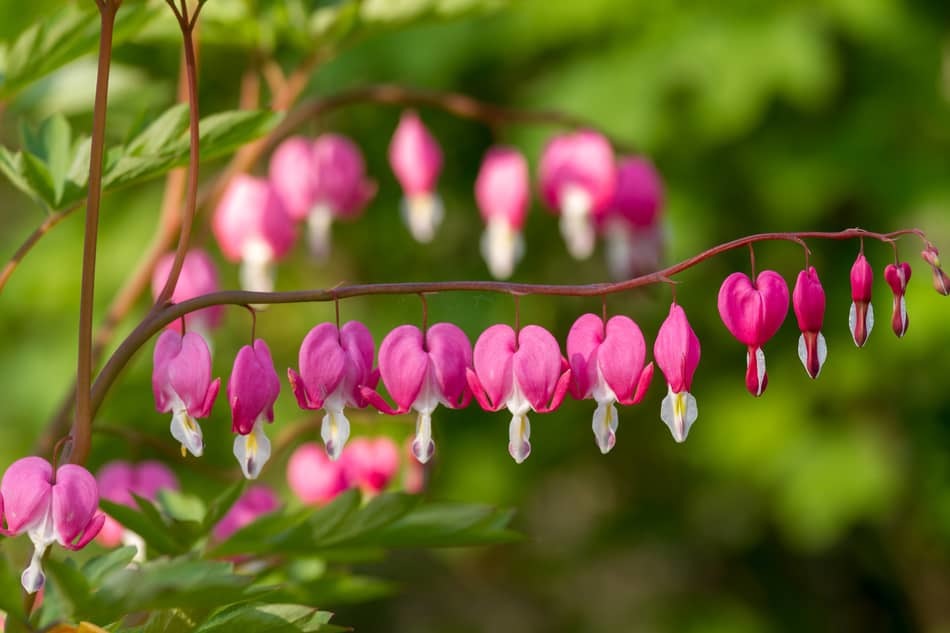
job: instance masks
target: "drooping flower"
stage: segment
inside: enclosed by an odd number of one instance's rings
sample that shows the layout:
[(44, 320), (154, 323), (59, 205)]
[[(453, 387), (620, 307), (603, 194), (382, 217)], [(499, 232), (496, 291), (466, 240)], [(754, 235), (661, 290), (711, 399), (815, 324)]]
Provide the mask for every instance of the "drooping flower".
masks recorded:
[(220, 378), (211, 380), (211, 356), (206, 341), (197, 333), (189, 332), (184, 335), (171, 330), (165, 330), (158, 338), (155, 346), (152, 384), (157, 410), (162, 413), (173, 412), (170, 428), (172, 436), (182, 444), (182, 455), (187, 450), (195, 456), (201, 456), (203, 452), (203, 441), (201, 428), (195, 419), (208, 417), (220, 386)]
[(503, 279), (510, 277), (524, 253), (524, 241), (521, 233), (530, 201), (530, 180), (527, 160), (516, 148), (504, 146), (495, 146), (488, 151), (482, 163), (475, 185), (475, 196), (486, 227), (481, 239), (481, 252), (493, 277)]
[[(220, 291), (217, 269), (211, 257), (203, 250), (195, 248), (188, 251), (185, 256), (177, 283), (171, 297), (172, 303), (179, 303), (199, 296)], [(197, 332), (210, 341), (210, 332), (220, 325), (224, 312), (224, 306), (211, 306), (188, 314), (184, 317), (186, 328)], [(163, 289), (173, 264), (175, 253), (168, 253), (157, 261), (152, 278), (152, 295), (155, 300)], [(181, 332), (181, 319), (176, 319), (166, 327)]]
[(946, 296), (950, 295), (950, 278), (942, 268), (939, 258), (939, 252), (932, 244), (928, 244), (925, 249), (921, 252), (921, 257), (931, 266), (933, 285), (936, 291), (940, 294)]
[[(100, 498), (133, 508), (137, 507), (132, 494), (153, 501), (157, 498), (157, 493), (162, 489), (179, 490), (179, 481), (170, 469), (159, 461), (145, 461), (136, 465), (122, 460), (114, 460), (101, 467), (96, 476)], [(106, 547), (114, 547), (120, 544), (135, 546), (138, 551), (137, 558), (144, 559), (145, 543), (138, 534), (126, 528), (107, 514), (104, 524), (96, 540)]]
[(699, 415), (695, 398), (690, 392), (692, 381), (700, 359), (701, 351), (699, 340), (689, 323), (683, 309), (679, 305), (672, 303), (669, 314), (659, 329), (654, 345), (654, 357), (668, 384), (668, 393), (661, 404), (661, 418), (671, 431), (676, 442), (684, 442), (692, 425)]
[(767, 270), (761, 272), (753, 282), (743, 273), (732, 273), (722, 284), (718, 298), (719, 312), (724, 324), (737, 340), (748, 347), (747, 358), (746, 387), (752, 395), (758, 397), (766, 390), (768, 380), (763, 345), (776, 333), (786, 317), (789, 306), (789, 292), (784, 279), (776, 272)]
[(280, 391), (280, 382), (268, 347), (262, 339), (255, 339), (253, 346), (245, 345), (240, 349), (235, 359), (227, 388), (227, 393), (232, 415), (232, 432), (239, 434), (234, 438), (233, 451), (247, 479), (256, 479), (271, 453), (271, 444), (264, 431), (264, 422), (273, 422), (274, 416), (273, 408)]
[(376, 388), (380, 374), (372, 368), (375, 347), (371, 333), (362, 323), (351, 320), (338, 329), (333, 323), (322, 323), (313, 328), (304, 339), (299, 350), (299, 374), (292, 369), (288, 369), (288, 377), (299, 406), (306, 410), (324, 409), (326, 413), (322, 419), (321, 434), (328, 455), (335, 460), (341, 455), (350, 433), (350, 424), (343, 411), (346, 406), (364, 408), (367, 404), (360, 387)]
[(909, 320), (906, 309), (905, 292), (912, 273), (910, 265), (906, 262), (886, 266), (884, 275), (886, 281), (892, 290), (893, 294), (892, 329), (899, 338), (905, 335), (909, 324)]
[(250, 524), (260, 517), (275, 511), (280, 507), (279, 498), (275, 492), (265, 485), (258, 484), (248, 488), (215, 526), (212, 531), (212, 537), (219, 542), (225, 540), (242, 528)]
[(303, 443), (294, 452), (287, 464), (287, 476), (289, 487), (302, 502), (309, 505), (321, 505), (328, 502), (347, 489), (347, 481), (344, 471), (343, 460), (331, 460), (324, 451), (315, 443)]
[(560, 228), (569, 253), (577, 259), (585, 259), (592, 254), (595, 244), (595, 219), (606, 212), (613, 199), (616, 183), (616, 170), (612, 148), (604, 136), (594, 131), (584, 130), (552, 138), (543, 151), (539, 168), (539, 174), (542, 197), (548, 206), (560, 215)]
[(859, 253), (851, 269), (850, 276), (852, 303), (849, 315), (849, 327), (856, 345), (861, 348), (865, 344), (874, 324), (873, 306), (870, 302), (873, 282), (873, 270), (863, 254)]
[(274, 263), (288, 254), (296, 239), (296, 230), (293, 221), (285, 210), (278, 195), (268, 181), (241, 174), (234, 177), (216, 209), (212, 221), (212, 230), (225, 257), (231, 261), (240, 261), (240, 284), (245, 290), (262, 291), (272, 291), (274, 286)]
[(358, 438), (350, 442), (343, 454), (341, 462), (343, 466), (344, 476), (348, 487), (358, 487), (367, 495), (374, 495), (383, 491), (399, 470), (400, 464), (399, 450), (395, 442), (387, 437), (378, 437), (373, 439), (365, 438)]
[(325, 259), (330, 253), (330, 230), (333, 219), (354, 219), (360, 215), (367, 202), (376, 194), (376, 184), (366, 178), (363, 156), (356, 144), (343, 135), (328, 133), (318, 137), (313, 141), (297, 136), (284, 141), (273, 154), (270, 164), (269, 176), (289, 215), (295, 220), (306, 220), (308, 227), (308, 242), (311, 253), (320, 260)]
[(393, 408), (375, 391), (365, 386), (362, 390), (364, 397), (379, 410), (390, 415), (404, 414), (410, 410), (417, 411), (416, 429), (412, 452), (420, 462), (425, 463), (434, 455), (435, 444), (432, 438), (431, 416), (440, 404), (453, 409), (466, 407), (471, 397), (466, 378), (466, 371), (472, 367), (472, 347), (467, 337), (461, 329), (451, 323), (438, 323), (428, 328), (425, 335), (415, 326), (405, 325), (397, 327), (384, 338), (379, 351), (379, 370), (383, 383), (396, 404)]
[(443, 219), (444, 213), (442, 202), (435, 189), (442, 168), (443, 158), (439, 144), (429, 132), (416, 112), (410, 110), (403, 113), (389, 147), (389, 163), (404, 192), (401, 209), (403, 218), (413, 238), (422, 243), (430, 243)]
[(801, 331), (798, 347), (798, 354), (810, 378), (817, 378), (827, 357), (827, 348), (825, 340), (821, 332), (825, 310), (826, 300), (824, 291), (814, 266), (799, 273), (792, 295), (794, 311)]
[(653, 164), (644, 157), (633, 156), (620, 159), (617, 166), (617, 182), (613, 200), (601, 223), (606, 242), (606, 255), (608, 270), (614, 279), (625, 279), (635, 275), (655, 270), (659, 263), (663, 248), (663, 234), (660, 218), (664, 198), (663, 183)]
[(652, 362), (644, 367), (646, 356), (646, 345), (641, 330), (633, 320), (623, 315), (614, 316), (605, 324), (600, 316), (588, 313), (579, 317), (570, 329), (567, 339), (567, 355), (573, 378), (571, 385), (572, 395), (578, 399), (594, 399), (597, 403), (592, 425), (598, 447), (604, 455), (615, 446), (618, 418), (615, 403), (630, 405), (640, 403), (651, 381), (654, 369)]
[(509, 426), (509, 453), (517, 463), (522, 463), (530, 454), (530, 423), (527, 415), (529, 411), (544, 413), (555, 410), (561, 404), (570, 384), (571, 372), (561, 354), (559, 344), (552, 334), (542, 327), (534, 325), (525, 326), (517, 333), (507, 325), (499, 324), (487, 328), (477, 340), (474, 350), (474, 369), (467, 372), (468, 382), (481, 407), (487, 411), (497, 411), (505, 406), (513, 416)]
[(99, 499), (95, 478), (83, 467), (72, 464), (61, 465), (54, 473), (53, 468), (45, 459), (36, 456), (19, 459), (8, 468), (0, 481), (0, 511), (5, 519), (6, 528), (0, 527), (0, 533), (7, 535), (27, 534), (35, 547), (30, 563), (21, 576), (21, 584), (28, 593), (35, 593), (46, 583), (42, 568), (42, 560), (48, 548), (55, 542), (71, 550), (79, 550), (95, 537), (105, 521), (105, 515), (97, 511)]

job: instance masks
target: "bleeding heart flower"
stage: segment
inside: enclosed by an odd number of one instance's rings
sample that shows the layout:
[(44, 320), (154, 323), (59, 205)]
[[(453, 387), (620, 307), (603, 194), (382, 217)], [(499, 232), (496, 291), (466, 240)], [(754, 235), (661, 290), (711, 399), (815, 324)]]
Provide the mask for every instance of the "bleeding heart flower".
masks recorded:
[(378, 437), (374, 439), (364, 438), (354, 439), (347, 447), (341, 460), (345, 479), (349, 487), (359, 487), (365, 495), (374, 495), (383, 491), (399, 470), (400, 465), (399, 450), (395, 442), (388, 437)]
[(620, 159), (617, 168), (617, 183), (613, 200), (606, 214), (602, 216), (601, 229), (606, 239), (606, 257), (609, 272), (614, 279), (625, 279), (634, 275), (655, 270), (659, 263), (663, 248), (663, 231), (659, 220), (664, 198), (663, 183), (653, 164), (647, 158), (634, 156)]
[(211, 380), (211, 356), (206, 341), (197, 333), (189, 332), (183, 335), (171, 330), (165, 330), (158, 338), (155, 348), (152, 384), (157, 410), (162, 413), (173, 412), (170, 430), (173, 437), (182, 444), (182, 455), (187, 450), (195, 456), (201, 456), (203, 452), (203, 441), (201, 429), (195, 419), (209, 416), (220, 386), (220, 379)]
[(870, 302), (873, 282), (873, 270), (861, 252), (856, 259), (850, 273), (851, 294), (853, 302), (850, 309), (849, 320), (849, 327), (856, 345), (861, 348), (865, 344), (874, 324), (873, 307)]
[(302, 502), (309, 505), (321, 505), (328, 502), (347, 489), (347, 481), (344, 471), (343, 459), (335, 461), (330, 459), (316, 443), (304, 443), (295, 450), (287, 464), (287, 476), (289, 487)]
[(287, 370), (292, 389), (300, 407), (306, 410), (324, 409), (326, 413), (322, 419), (321, 434), (328, 456), (334, 460), (340, 456), (350, 434), (350, 424), (344, 413), (345, 406), (364, 408), (367, 403), (361, 392), (361, 386), (375, 389), (379, 378), (378, 371), (373, 369), (373, 359), (375, 347), (371, 333), (362, 323), (351, 320), (338, 329), (333, 323), (322, 323), (313, 328), (303, 340), (299, 353), (300, 375), (292, 369)]
[(560, 215), (560, 228), (570, 254), (577, 259), (586, 259), (593, 253), (595, 242), (594, 220), (606, 212), (613, 199), (616, 185), (616, 170), (613, 151), (608, 140), (601, 134), (587, 129), (577, 132), (554, 137), (543, 150), (539, 168), (539, 175), (542, 196), (547, 205)]
[(389, 147), (389, 162), (405, 194), (401, 209), (403, 218), (411, 234), (418, 242), (427, 243), (432, 241), (444, 215), (443, 205), (435, 190), (443, 161), (442, 153), (438, 143), (427, 130), (416, 112), (407, 110), (402, 115)]
[(379, 370), (383, 383), (396, 404), (394, 409), (375, 391), (367, 387), (362, 388), (363, 396), (378, 409), (389, 415), (404, 414), (411, 409), (418, 412), (415, 437), (412, 448), (414, 456), (424, 464), (434, 455), (435, 446), (432, 436), (431, 415), (440, 404), (452, 409), (466, 407), (471, 397), (466, 380), (466, 372), (472, 365), (472, 347), (467, 337), (461, 329), (451, 323), (438, 323), (428, 328), (425, 335), (415, 326), (405, 325), (396, 328), (385, 337), (379, 349)]
[(246, 290), (261, 291), (272, 291), (274, 286), (274, 263), (288, 254), (296, 239), (296, 231), (293, 221), (285, 210), (278, 195), (268, 181), (241, 174), (234, 177), (216, 209), (212, 221), (212, 230), (226, 259), (241, 262), (240, 275), (241, 287)]
[(273, 422), (274, 416), (273, 408), (280, 391), (280, 382), (268, 347), (262, 339), (256, 339), (252, 346), (245, 345), (239, 351), (235, 359), (227, 390), (232, 416), (232, 432), (239, 434), (234, 438), (233, 451), (247, 479), (256, 479), (271, 453), (271, 444), (263, 429), (265, 422)]
[(659, 329), (654, 345), (654, 357), (668, 384), (668, 393), (661, 404), (661, 418), (671, 431), (676, 442), (684, 442), (692, 425), (698, 417), (698, 410), (695, 398), (690, 392), (692, 381), (700, 359), (701, 351), (699, 340), (689, 323), (683, 309), (679, 305), (672, 303), (669, 314)]
[(486, 225), (481, 241), (481, 252), (493, 277), (502, 279), (510, 278), (515, 266), (524, 254), (524, 241), (521, 233), (530, 202), (530, 180), (527, 160), (517, 149), (505, 146), (497, 146), (490, 149), (485, 156), (475, 184), (475, 197)]
[(905, 336), (909, 323), (906, 307), (905, 296), (907, 284), (911, 277), (912, 270), (908, 262), (902, 262), (896, 265), (892, 264), (886, 266), (884, 276), (893, 293), (892, 329), (899, 338)]
[(935, 290), (940, 294), (946, 296), (950, 295), (950, 278), (943, 270), (939, 258), (939, 252), (932, 244), (928, 244), (926, 248), (921, 253), (921, 257), (932, 267), (932, 279)]
[(333, 219), (354, 219), (360, 215), (367, 202), (376, 194), (376, 184), (365, 177), (365, 164), (358, 146), (345, 136), (333, 133), (321, 135), (313, 142), (298, 136), (286, 140), (277, 149), (271, 158), (269, 176), (289, 215), (295, 220), (307, 220), (309, 245), (312, 254), (323, 261), (330, 253), (330, 230)]
[(212, 532), (212, 537), (219, 542), (225, 540), (242, 528), (253, 522), (262, 516), (275, 511), (281, 506), (278, 496), (269, 487), (259, 484), (248, 488), (215, 526)]
[(571, 372), (561, 354), (559, 344), (552, 334), (540, 326), (528, 325), (516, 333), (510, 326), (499, 324), (487, 328), (477, 340), (474, 350), (474, 370), (467, 370), (468, 382), (481, 407), (487, 411), (497, 411), (505, 406), (513, 416), (509, 426), (509, 452), (517, 463), (522, 463), (530, 454), (530, 423), (526, 413), (530, 411), (544, 413), (555, 410), (561, 403), (570, 384)]
[(753, 283), (744, 273), (732, 273), (721, 285), (718, 300), (719, 312), (724, 324), (737, 340), (748, 347), (747, 360), (746, 385), (749, 392), (758, 398), (765, 390), (768, 380), (764, 354), (762, 347), (778, 330), (786, 317), (789, 305), (789, 292), (784, 279), (776, 272), (767, 270), (761, 272)]
[(571, 385), (572, 395), (578, 399), (593, 399), (598, 403), (593, 418), (592, 428), (599, 448), (604, 455), (615, 446), (618, 418), (615, 402), (630, 405), (639, 403), (644, 396), (652, 378), (654, 369), (652, 362), (644, 367), (646, 356), (646, 345), (641, 330), (633, 320), (623, 315), (614, 316), (605, 324), (600, 316), (588, 313), (578, 318), (570, 329), (567, 339), (567, 354), (573, 379)]
[(825, 294), (814, 266), (799, 273), (792, 295), (794, 311), (802, 334), (799, 339), (798, 352), (806, 371), (811, 378), (817, 378), (827, 357), (827, 346), (821, 331), (826, 303)]
[[(209, 255), (201, 249), (191, 249), (186, 253), (179, 278), (171, 298), (172, 303), (178, 303), (220, 290), (218, 276), (215, 264)], [(219, 326), (224, 315), (224, 306), (212, 306), (187, 314), (184, 318), (187, 329), (198, 332), (210, 343), (210, 331)], [(175, 253), (166, 253), (156, 264), (152, 278), (152, 295), (155, 300), (163, 289), (173, 264)], [(165, 327), (181, 332), (181, 319), (177, 319)]]
[(99, 499), (95, 478), (83, 467), (72, 464), (61, 465), (54, 473), (53, 468), (45, 459), (33, 456), (17, 460), (5, 472), (0, 483), (0, 512), (6, 521), (7, 528), (0, 527), (0, 533), (10, 536), (26, 533), (34, 545), (34, 550), (30, 563), (21, 576), (21, 583), (26, 593), (35, 593), (46, 583), (42, 568), (42, 560), (48, 548), (55, 542), (71, 550), (79, 550), (95, 537), (105, 521), (105, 515), (97, 511)]
[[(132, 508), (137, 507), (132, 494), (153, 501), (157, 498), (157, 493), (162, 489), (179, 490), (179, 483), (177, 477), (166, 465), (157, 461), (145, 461), (136, 465), (122, 460), (114, 460), (101, 467), (96, 476), (100, 498)], [(145, 559), (145, 543), (139, 535), (123, 526), (111, 516), (106, 515), (104, 525), (95, 540), (106, 547), (115, 547), (120, 544), (136, 546), (137, 550), (136, 559), (140, 561)]]

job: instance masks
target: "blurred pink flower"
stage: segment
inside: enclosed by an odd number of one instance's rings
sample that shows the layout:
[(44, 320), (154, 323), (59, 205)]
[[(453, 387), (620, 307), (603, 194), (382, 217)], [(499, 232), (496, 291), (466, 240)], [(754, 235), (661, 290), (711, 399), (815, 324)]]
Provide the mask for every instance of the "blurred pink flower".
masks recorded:
[(344, 476), (348, 487), (359, 487), (363, 493), (371, 495), (380, 493), (387, 487), (394, 476), (398, 473), (400, 465), (399, 448), (391, 438), (381, 436), (373, 439), (367, 438), (358, 438), (351, 441), (343, 453), (342, 461)]
[(287, 479), (292, 492), (304, 503), (310, 505), (323, 505), (348, 488), (345, 473), (343, 460), (331, 460), (316, 443), (304, 443), (295, 450), (287, 464)]
[[(214, 262), (206, 252), (200, 249), (190, 249), (185, 256), (179, 278), (171, 298), (172, 303), (179, 303), (200, 296), (220, 291), (218, 275)], [(212, 306), (188, 314), (184, 317), (186, 328), (198, 332), (210, 342), (209, 332), (220, 325), (224, 312), (224, 306)], [(156, 264), (152, 277), (152, 292), (153, 300), (157, 298), (164, 286), (173, 264), (175, 253), (167, 253)], [(177, 319), (166, 327), (181, 332), (181, 320)]]
[(260, 517), (276, 510), (281, 506), (278, 496), (267, 486), (258, 484), (248, 488), (215, 526), (212, 531), (212, 537), (219, 542), (225, 540), (242, 528), (248, 525)]
[(524, 254), (524, 241), (521, 233), (530, 201), (530, 179), (527, 161), (521, 152), (512, 147), (494, 146), (486, 153), (475, 183), (475, 196), (486, 227), (481, 240), (481, 252), (493, 277), (501, 279), (510, 278), (515, 266)]
[(442, 168), (443, 158), (439, 145), (424, 125), (416, 112), (410, 110), (403, 113), (389, 147), (389, 163), (404, 192), (405, 197), (402, 204), (402, 214), (412, 236), (419, 242), (427, 243), (432, 241), (444, 215), (442, 203), (435, 189)]
[[(145, 461), (136, 465), (123, 460), (114, 460), (102, 466), (99, 470), (96, 477), (101, 499), (136, 508), (133, 494), (151, 501), (156, 499), (158, 491), (164, 489), (179, 490), (179, 483), (177, 477), (166, 465), (157, 461)], [(106, 547), (114, 547), (120, 544), (131, 544), (141, 547), (140, 538), (107, 514), (105, 522), (96, 540)]]

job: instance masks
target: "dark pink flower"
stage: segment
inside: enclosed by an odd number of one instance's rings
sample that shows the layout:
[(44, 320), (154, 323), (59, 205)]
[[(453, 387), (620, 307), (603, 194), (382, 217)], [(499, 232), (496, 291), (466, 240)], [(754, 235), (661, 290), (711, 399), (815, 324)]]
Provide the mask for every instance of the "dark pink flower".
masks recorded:
[(493, 277), (503, 279), (510, 277), (524, 253), (524, 241), (521, 233), (530, 203), (530, 180), (527, 160), (519, 150), (507, 146), (495, 146), (488, 151), (482, 163), (475, 185), (475, 196), (486, 227), (481, 240), (481, 252)]
[(799, 273), (792, 295), (794, 311), (802, 334), (799, 339), (798, 352), (806, 371), (811, 378), (817, 378), (827, 357), (827, 346), (821, 332), (826, 304), (825, 294), (814, 266)]
[(685, 440), (692, 425), (699, 416), (696, 401), (690, 391), (692, 381), (700, 359), (701, 350), (698, 338), (692, 329), (682, 308), (674, 302), (667, 317), (659, 329), (654, 345), (654, 357), (668, 384), (668, 393), (661, 404), (661, 418), (671, 431), (675, 440), (680, 443)]
[(789, 306), (789, 292), (784, 279), (776, 272), (767, 270), (761, 272), (754, 282), (744, 273), (732, 273), (721, 285), (718, 300), (719, 312), (724, 324), (737, 340), (748, 347), (747, 360), (746, 387), (752, 395), (759, 396), (765, 391), (768, 380), (764, 353), (762, 347), (778, 330), (786, 317)]
[[(190, 249), (185, 256), (179, 278), (171, 298), (172, 303), (179, 303), (200, 296), (217, 292), (220, 288), (216, 267), (210, 256), (202, 249)], [(220, 325), (224, 312), (224, 306), (212, 306), (185, 315), (185, 322), (187, 329), (196, 331), (209, 340), (209, 332)], [(153, 299), (157, 298), (164, 286), (174, 261), (175, 253), (167, 253), (156, 264), (152, 278), (152, 293)], [(166, 327), (181, 332), (181, 319), (176, 319)]]
[(269, 487), (259, 484), (248, 488), (215, 526), (212, 532), (213, 538), (218, 541), (223, 541), (242, 528), (250, 524), (260, 517), (275, 511), (281, 506), (278, 496)]
[(287, 464), (287, 476), (289, 487), (302, 502), (309, 505), (321, 505), (328, 502), (347, 488), (347, 481), (345, 477), (343, 459), (332, 461), (316, 443), (304, 443), (295, 450)]
[(287, 370), (292, 389), (300, 407), (306, 410), (324, 409), (326, 413), (322, 421), (321, 434), (328, 455), (334, 460), (339, 457), (350, 434), (350, 424), (344, 413), (345, 406), (364, 408), (367, 403), (361, 392), (362, 386), (375, 390), (379, 377), (378, 371), (373, 369), (373, 359), (375, 347), (371, 333), (362, 323), (351, 320), (338, 329), (333, 323), (322, 323), (313, 328), (303, 340), (299, 353), (299, 374), (292, 369)]
[(634, 275), (655, 270), (659, 264), (663, 248), (663, 232), (660, 219), (664, 196), (662, 180), (651, 162), (643, 157), (634, 156), (620, 159), (617, 168), (617, 185), (613, 200), (607, 212), (601, 219), (600, 226), (606, 240), (606, 257), (609, 272), (614, 279), (625, 279)]
[(928, 244), (926, 248), (921, 253), (921, 257), (931, 266), (933, 285), (936, 291), (945, 296), (950, 295), (950, 278), (943, 270), (939, 258), (939, 252), (932, 244)]
[(172, 330), (166, 330), (158, 337), (153, 356), (154, 361), (152, 383), (157, 410), (162, 413), (172, 412), (171, 435), (181, 443), (183, 454), (186, 449), (196, 456), (203, 454), (203, 442), (201, 429), (195, 419), (208, 417), (220, 386), (220, 379), (211, 380), (211, 356), (206, 341), (198, 334), (189, 331), (184, 336)]
[(228, 399), (232, 415), (232, 432), (239, 434), (234, 438), (233, 451), (247, 479), (256, 479), (271, 453), (271, 446), (263, 428), (265, 422), (273, 422), (274, 416), (273, 408), (280, 391), (280, 382), (268, 347), (262, 339), (255, 339), (253, 346), (243, 346), (236, 356), (227, 388)]
[(28, 593), (35, 593), (46, 583), (42, 568), (42, 560), (48, 548), (56, 542), (70, 550), (79, 550), (95, 537), (105, 521), (105, 515), (97, 511), (99, 500), (96, 480), (85, 468), (72, 464), (61, 465), (55, 472), (49, 462), (39, 457), (26, 457), (16, 461), (6, 470), (0, 482), (0, 513), (6, 521), (6, 528), (0, 527), (0, 532), (9, 536), (26, 533), (34, 545), (34, 551), (29, 565), (21, 574), (21, 584)]
[(441, 200), (435, 190), (442, 167), (443, 157), (438, 143), (428, 131), (416, 112), (410, 110), (403, 113), (389, 147), (389, 162), (405, 194), (402, 206), (403, 217), (413, 237), (420, 242), (431, 242), (444, 214)]
[(474, 350), (474, 369), (467, 372), (468, 382), (474, 395), (483, 409), (494, 412), (506, 407), (513, 416), (509, 426), (509, 452), (517, 463), (522, 463), (530, 454), (530, 424), (527, 414), (530, 410), (540, 413), (552, 411), (560, 405), (570, 385), (571, 372), (561, 354), (559, 344), (552, 334), (542, 327), (534, 325), (524, 326), (517, 335), (510, 326), (499, 324), (487, 328), (477, 340)]
[(568, 333), (567, 342), (567, 355), (573, 379), (571, 385), (572, 395), (578, 399), (593, 399), (598, 403), (593, 418), (592, 428), (599, 448), (604, 455), (615, 446), (618, 421), (616, 402), (626, 405), (637, 404), (642, 400), (651, 381), (654, 369), (652, 362), (644, 367), (646, 356), (646, 345), (641, 330), (633, 320), (623, 315), (614, 316), (605, 324), (600, 316), (588, 313), (578, 318)]
[(850, 273), (852, 303), (849, 316), (849, 327), (856, 345), (860, 348), (865, 344), (874, 324), (873, 306), (870, 302), (873, 282), (873, 270), (861, 252), (856, 259)]
[(412, 451), (420, 462), (424, 463), (431, 459), (435, 449), (431, 426), (431, 415), (440, 404), (452, 409), (466, 407), (471, 397), (466, 380), (466, 372), (472, 365), (472, 351), (470, 342), (462, 330), (451, 323), (438, 323), (428, 328), (425, 335), (415, 326), (405, 325), (396, 328), (385, 337), (379, 349), (379, 370), (383, 383), (396, 404), (395, 408), (387, 404), (377, 392), (367, 387), (362, 388), (363, 396), (379, 410), (391, 415), (404, 414), (411, 409), (417, 411), (416, 432)]
[(400, 465), (399, 450), (395, 442), (387, 437), (378, 437), (373, 439), (365, 438), (358, 438), (351, 441), (344, 452), (341, 460), (344, 474), (348, 487), (358, 487), (367, 495), (378, 494), (384, 490), (399, 470)]
[[(156, 500), (158, 491), (164, 489), (179, 490), (179, 482), (173, 472), (163, 463), (155, 461), (145, 461), (137, 465), (121, 460), (114, 460), (102, 466), (96, 476), (100, 498), (134, 508), (136, 508), (133, 494), (151, 501)], [(140, 555), (144, 558), (144, 543), (138, 535), (127, 529), (110, 516), (106, 515), (105, 522), (96, 540), (106, 547), (114, 547), (120, 544), (133, 545), (139, 549)]]
[(886, 266), (884, 276), (893, 293), (892, 329), (898, 337), (903, 337), (908, 329), (909, 321), (906, 309), (905, 295), (907, 284), (911, 277), (912, 269), (906, 261)]

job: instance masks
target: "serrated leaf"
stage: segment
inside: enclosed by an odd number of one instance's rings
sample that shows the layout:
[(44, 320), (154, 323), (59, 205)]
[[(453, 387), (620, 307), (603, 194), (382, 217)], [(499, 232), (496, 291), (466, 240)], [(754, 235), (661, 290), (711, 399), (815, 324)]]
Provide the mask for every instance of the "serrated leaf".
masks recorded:
[(160, 115), (125, 146), (125, 154), (130, 156), (157, 155), (166, 153), (169, 145), (180, 138), (187, 130), (189, 122), (189, 105), (182, 103), (174, 105)]
[(72, 130), (67, 120), (61, 115), (55, 115), (43, 121), (35, 130), (25, 125), (22, 130), (24, 144), (24, 156), (29, 163), (31, 154), (43, 164), (52, 186), (53, 195), (49, 202), (50, 208), (56, 208), (62, 196), (73, 155)]
[(50, 209), (56, 208), (56, 202), (57, 198), (54, 181), (46, 164), (37, 157), (28, 152), (22, 152), (20, 164), (22, 175), (28, 185), (32, 196), (43, 203)]
[(228, 633), (239, 630), (253, 631), (257, 633), (286, 633), (343, 631), (344, 629), (327, 624), (332, 614), (308, 606), (288, 604), (269, 604), (267, 605), (242, 605), (229, 608), (222, 611), (197, 628), (195, 633)]

